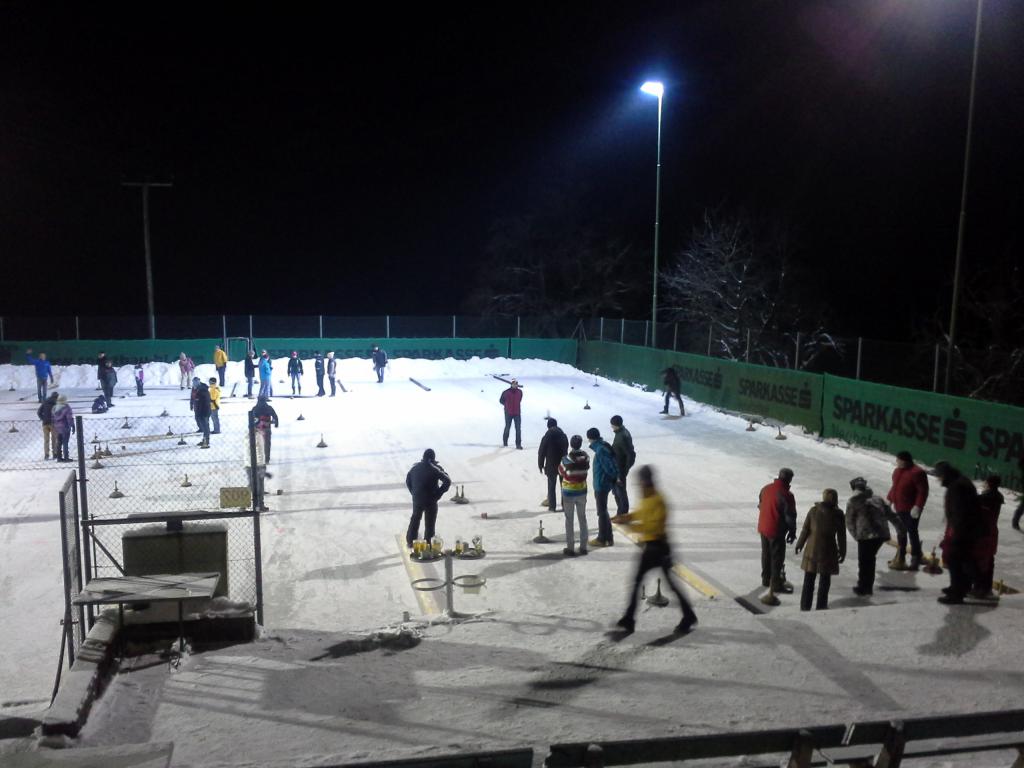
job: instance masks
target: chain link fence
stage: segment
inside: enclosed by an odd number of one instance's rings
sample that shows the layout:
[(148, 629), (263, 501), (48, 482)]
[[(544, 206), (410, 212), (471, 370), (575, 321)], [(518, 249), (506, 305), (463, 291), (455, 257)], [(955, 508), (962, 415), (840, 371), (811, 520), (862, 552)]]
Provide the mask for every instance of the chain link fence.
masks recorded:
[[(85, 487), (84, 500), (88, 578), (186, 570), (223, 572), (218, 592), (236, 602), (247, 602), (260, 608), (261, 597), (257, 513), (253, 511), (246, 466), (249, 453), (248, 415), (244, 413), (220, 416), (221, 432), (210, 436), (209, 448), (201, 447), (203, 437), (194, 418), (179, 416), (131, 417), (79, 417), (78, 445)], [(189, 537), (189, 563), (167, 562), (161, 538), (166, 531), (178, 529), (183, 521), (189, 521), (182, 534)], [(226, 552), (226, 568), (218, 560)]]

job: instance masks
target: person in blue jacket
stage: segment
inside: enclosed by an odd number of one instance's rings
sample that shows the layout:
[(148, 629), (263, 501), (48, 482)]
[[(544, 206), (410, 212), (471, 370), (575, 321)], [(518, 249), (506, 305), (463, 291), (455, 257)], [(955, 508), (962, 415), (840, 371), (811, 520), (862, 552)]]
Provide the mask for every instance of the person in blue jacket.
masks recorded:
[(36, 371), (37, 389), (38, 402), (43, 403), (47, 397), (47, 381), (52, 385), (54, 382), (51, 365), (47, 359), (45, 353), (39, 353), (38, 358), (32, 358), (32, 349), (27, 349), (26, 356), (28, 362), (34, 366)]
[(268, 352), (264, 349), (261, 354), (259, 365), (259, 369), (260, 387), (258, 395), (259, 398), (267, 399), (270, 397), (271, 383), (271, 367)]
[(598, 518), (598, 536), (589, 542), (590, 547), (605, 547), (614, 545), (611, 521), (608, 510), (608, 497), (618, 478), (618, 466), (611, 446), (601, 436), (598, 428), (589, 428), (586, 435), (594, 455), (593, 466), (593, 486)]

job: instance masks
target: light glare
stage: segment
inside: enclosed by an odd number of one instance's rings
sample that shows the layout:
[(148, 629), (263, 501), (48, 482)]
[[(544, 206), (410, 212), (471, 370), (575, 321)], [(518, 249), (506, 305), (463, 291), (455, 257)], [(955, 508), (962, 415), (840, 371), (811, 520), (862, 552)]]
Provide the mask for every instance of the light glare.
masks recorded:
[(653, 81), (649, 81), (644, 83), (640, 90), (643, 92), (657, 97), (660, 99), (663, 95), (664, 91), (664, 87), (661, 82)]

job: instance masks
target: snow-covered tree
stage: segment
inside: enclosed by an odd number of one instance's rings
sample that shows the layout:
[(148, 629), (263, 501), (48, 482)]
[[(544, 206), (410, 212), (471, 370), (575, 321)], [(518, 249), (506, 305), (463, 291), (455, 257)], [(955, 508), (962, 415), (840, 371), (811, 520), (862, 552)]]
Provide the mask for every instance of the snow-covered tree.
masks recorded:
[(811, 368), (824, 348), (839, 351), (837, 343), (826, 331), (823, 305), (811, 288), (794, 281), (791, 274), (792, 248), (788, 231), (755, 221), (748, 215), (706, 210), (701, 224), (694, 228), (687, 244), (661, 273), (663, 307), (667, 317), (678, 322), (692, 340), (711, 338), (713, 354), (734, 360), (747, 359), (748, 331), (750, 342), (749, 361), (791, 368), (795, 362), (799, 330), (800, 368)]

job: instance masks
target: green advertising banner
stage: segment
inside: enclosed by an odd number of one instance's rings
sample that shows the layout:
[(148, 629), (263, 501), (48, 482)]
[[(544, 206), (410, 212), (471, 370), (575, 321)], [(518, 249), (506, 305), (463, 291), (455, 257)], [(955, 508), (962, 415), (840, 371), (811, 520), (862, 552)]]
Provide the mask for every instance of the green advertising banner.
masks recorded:
[(173, 340), (159, 339), (129, 340), (67, 340), (61, 341), (7, 342), (0, 344), (0, 362), (9, 361), (14, 364), (26, 364), (25, 353), (30, 347), (34, 354), (45, 353), (53, 365), (95, 364), (100, 352), (105, 352), (115, 366), (133, 365), (137, 362), (162, 362), (169, 363), (177, 360), (180, 353), (185, 352), (197, 364), (212, 363), (214, 346), (223, 342), (220, 338)]
[(581, 368), (630, 383), (640, 383), (654, 390), (663, 388), (661, 371), (673, 364), (679, 372), (683, 394), (698, 401), (727, 410), (773, 419), (783, 423), (799, 425), (818, 433), (821, 429), (822, 377), (816, 374), (737, 362), (697, 355), (605, 342), (585, 342), (581, 347)]
[(377, 344), (391, 358), (438, 359), (452, 358), (464, 361), (473, 357), (487, 358), (506, 357), (509, 351), (509, 338), (376, 338), (354, 339), (306, 338), (302, 339), (282, 338), (255, 338), (254, 343), (257, 351), (266, 349), (272, 358), (286, 357), (296, 350), (303, 359), (311, 358), (317, 350), (323, 353), (334, 351), (337, 358), (343, 359), (356, 357), (369, 358), (372, 347)]
[(1020, 464), (1024, 451), (1024, 409), (1017, 407), (888, 386), (826, 375), (824, 398), (824, 435), (893, 454), (906, 449), (926, 464), (933, 464), (940, 460), (947, 460), (968, 476), (979, 480), (992, 473), (1001, 474), (1004, 487), (1021, 489), (1024, 484)]
[(536, 339), (510, 338), (511, 350), (510, 357), (517, 359), (537, 359), (563, 363), (575, 366), (577, 361), (577, 342), (573, 339)]

